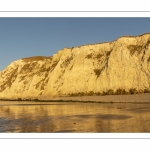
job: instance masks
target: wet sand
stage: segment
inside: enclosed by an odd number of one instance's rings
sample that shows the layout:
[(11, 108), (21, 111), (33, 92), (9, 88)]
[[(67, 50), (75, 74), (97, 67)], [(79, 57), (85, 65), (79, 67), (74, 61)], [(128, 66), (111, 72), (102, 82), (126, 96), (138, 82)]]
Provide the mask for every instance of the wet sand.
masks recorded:
[(35, 102), (15, 101), (17, 102), (11, 101), (4, 101), (0, 103), (0, 133), (43, 133), (150, 133), (150, 103), (83, 103), (53, 102)]
[(143, 94), (124, 95), (114, 95), (98, 96), (86, 96), (70, 97), (72, 96), (67, 97), (63, 96), (65, 97), (53, 97), (41, 98), (38, 100), (51, 100), (56, 101), (54, 100), (58, 101), (59, 100), (64, 101), (62, 100), (67, 101), (72, 101), (87, 102), (112, 102), (129, 103), (131, 102), (144, 103), (142, 102), (146, 103), (150, 103), (150, 93), (145, 93)]

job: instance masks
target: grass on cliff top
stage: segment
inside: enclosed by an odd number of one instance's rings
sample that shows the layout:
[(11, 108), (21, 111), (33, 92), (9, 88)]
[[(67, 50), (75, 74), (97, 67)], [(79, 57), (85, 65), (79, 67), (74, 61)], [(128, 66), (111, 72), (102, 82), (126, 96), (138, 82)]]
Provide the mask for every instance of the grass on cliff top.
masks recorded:
[(126, 37), (129, 38), (127, 37), (131, 38), (129, 37), (139, 37), (150, 34), (150, 32), (145, 33), (140, 35), (134, 36), (129, 35), (125, 36), (122, 36), (118, 38)]
[(52, 56), (48, 57), (44, 56), (32, 56), (34, 57), (22, 58), (22, 60), (26, 62), (33, 61), (37, 61), (41, 60), (50, 59), (52, 58)]

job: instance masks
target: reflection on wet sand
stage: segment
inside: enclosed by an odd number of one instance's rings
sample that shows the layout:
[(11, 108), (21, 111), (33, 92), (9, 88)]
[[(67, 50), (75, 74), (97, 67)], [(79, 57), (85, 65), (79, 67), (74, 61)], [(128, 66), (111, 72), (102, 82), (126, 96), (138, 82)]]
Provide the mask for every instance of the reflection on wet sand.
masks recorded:
[(29, 133), (42, 132), (81, 132), (79, 133), (88, 132), (112, 132), (110, 133), (123, 132), (129, 133), (136, 132), (150, 132), (150, 104), (121, 103), (99, 103), (101, 104), (93, 103), (65, 103), (57, 102), (53, 103), (39, 102), (8, 102), (0, 101), (0, 132), (25, 132)]

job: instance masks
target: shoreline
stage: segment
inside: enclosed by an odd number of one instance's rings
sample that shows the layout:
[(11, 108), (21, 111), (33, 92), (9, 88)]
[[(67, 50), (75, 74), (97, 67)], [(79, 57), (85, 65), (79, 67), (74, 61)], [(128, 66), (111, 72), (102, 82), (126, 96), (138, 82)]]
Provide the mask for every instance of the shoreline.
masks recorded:
[(13, 99), (0, 99), (0, 101), (24, 101), (41, 102), (73, 102), (90, 103), (150, 103), (150, 93), (143, 93), (145, 94), (140, 94), (124, 95), (114, 95), (98, 96), (80, 96), (74, 97), (70, 96), (54, 97), (41, 98), (37, 99), (38, 98), (32, 99), (15, 99), (17, 100)]

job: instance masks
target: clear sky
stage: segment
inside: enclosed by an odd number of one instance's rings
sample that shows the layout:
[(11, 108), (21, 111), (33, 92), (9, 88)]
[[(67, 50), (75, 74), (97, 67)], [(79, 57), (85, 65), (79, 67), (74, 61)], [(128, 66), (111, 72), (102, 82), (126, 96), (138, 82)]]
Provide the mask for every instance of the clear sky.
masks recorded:
[(115, 40), (119, 37), (128, 35), (135, 36), (149, 32), (150, 32), (150, 18), (89, 18), (84, 18), (0, 18), (0, 70), (2, 70), (13, 61), (26, 57), (35, 56), (51, 56), (61, 49), (65, 47), (70, 47), (79, 46), (87, 44), (95, 44), (95, 43), (111, 41)]

